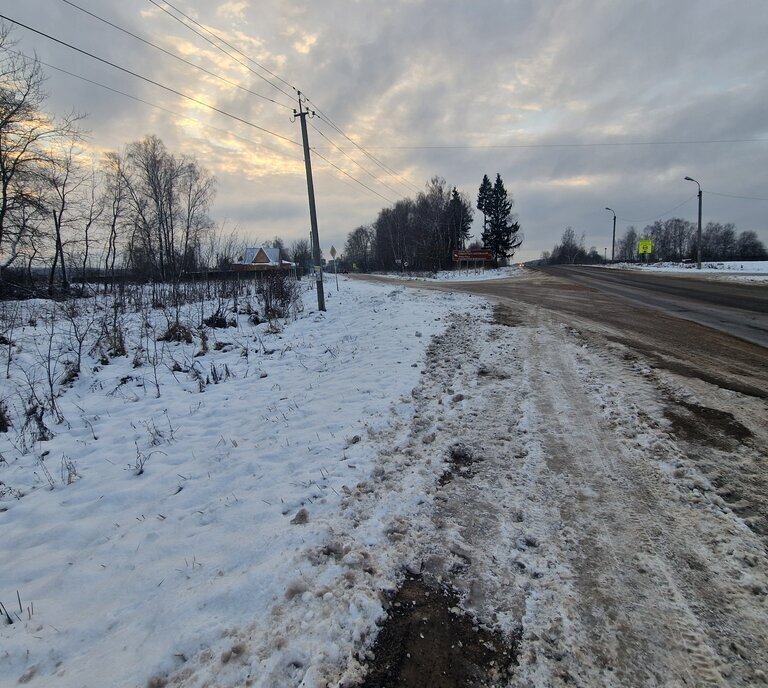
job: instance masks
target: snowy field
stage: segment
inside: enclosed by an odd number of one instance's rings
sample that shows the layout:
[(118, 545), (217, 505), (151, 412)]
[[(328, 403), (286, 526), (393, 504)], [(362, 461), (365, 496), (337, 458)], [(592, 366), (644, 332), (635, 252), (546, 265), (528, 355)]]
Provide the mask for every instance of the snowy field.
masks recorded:
[(768, 281), (768, 261), (732, 261), (730, 262), (702, 262), (702, 270), (697, 270), (695, 263), (681, 263), (667, 262), (644, 265), (636, 263), (619, 263), (603, 266), (613, 269), (667, 272), (694, 274), (705, 274), (733, 280), (746, 281)]
[[(234, 302), (218, 300), (184, 306), (179, 314), (148, 308), (119, 315), (126, 355), (110, 355), (105, 335), (113, 316), (110, 300), (86, 300), (65, 315), (66, 305), (43, 301), (2, 305), (2, 405), (11, 426), (0, 437), (0, 684), (40, 686), (161, 686), (169, 675), (187, 685), (315, 686), (325, 674), (338, 677), (382, 615), (382, 592), (395, 587), (403, 567), (387, 513), (406, 519), (428, 505), (423, 487), (434, 482), (436, 467), (403, 467), (390, 498), (379, 501), (380, 514), (352, 537), (338, 538), (362, 517), (349, 505), (381, 477), (374, 472), (377, 441), (410, 422), (424, 352), (432, 336), (444, 329), (447, 314), (468, 311), (479, 299), (378, 286), (340, 278), (341, 292), (326, 282), (327, 313), (313, 312), (314, 292), (304, 293), (304, 310), (284, 320), (253, 325), (246, 312), (259, 308), (254, 298)], [(173, 319), (191, 327), (191, 343), (157, 341)], [(219, 308), (235, 327), (199, 329), (201, 320)], [(80, 348), (80, 375), (69, 374)], [(384, 566), (368, 562), (373, 547)]]
[(525, 272), (522, 267), (516, 265), (493, 269), (472, 268), (459, 270), (450, 270), (428, 273), (410, 273), (406, 274), (396, 273), (375, 273), (377, 277), (383, 277), (401, 280), (437, 282), (472, 282), (523, 276)]

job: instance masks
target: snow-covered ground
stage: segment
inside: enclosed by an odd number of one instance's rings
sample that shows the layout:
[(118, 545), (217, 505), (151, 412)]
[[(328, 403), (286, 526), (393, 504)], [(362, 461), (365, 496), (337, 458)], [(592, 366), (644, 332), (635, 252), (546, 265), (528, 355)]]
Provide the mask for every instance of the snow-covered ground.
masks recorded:
[(736, 279), (742, 281), (768, 281), (768, 261), (717, 261), (715, 262), (702, 262), (702, 270), (697, 270), (696, 263), (685, 263), (667, 262), (647, 264), (635, 263), (619, 263), (604, 266), (614, 269), (652, 271), (714, 275), (729, 279)]
[(490, 268), (486, 269), (472, 267), (459, 270), (448, 270), (430, 273), (374, 273), (379, 277), (385, 277), (399, 280), (441, 282), (470, 282), (499, 279), (522, 276), (526, 273), (522, 267), (515, 265), (499, 268)]
[[(725, 424), (732, 397), (717, 389), (704, 398), (617, 344), (606, 347), (546, 309), (510, 302), (499, 308), (476, 296), (340, 278), (341, 291), (326, 281), (327, 313), (312, 312), (314, 293), (304, 293), (304, 310), (286, 321), (253, 325), (247, 314), (257, 303), (211, 300), (179, 311), (142, 309), (122, 316), (127, 356), (106, 355), (104, 341), (92, 349), (93, 338), (113, 324), (108, 300), (49, 318), (52, 303), (5, 304), (0, 360), (9, 373), (0, 397), (14, 425), (0, 439), (0, 600), (11, 623), (0, 623), (0, 685), (91, 686), (318, 688), (357, 686), (373, 658), (374, 641), (394, 591), (408, 572), (449, 584), (474, 625), (494, 628), (516, 647), (512, 672), (499, 685), (522, 687), (693, 685), (757, 686), (768, 670), (768, 559), (759, 536), (720, 495), (697, 463), (703, 452), (725, 466), (735, 445), (743, 462), (759, 464), (763, 423)], [(707, 421), (720, 418), (723, 431), (748, 433), (753, 443), (693, 446), (678, 438), (667, 415), (680, 398)], [(55, 409), (47, 395), (49, 374), (59, 379), (91, 314), (96, 319), (83, 351), (82, 373), (64, 387), (55, 381)], [(156, 335), (177, 319), (193, 326), (191, 343), (158, 342)], [(205, 345), (197, 324), (218, 308), (238, 326), (205, 330)], [(738, 401), (761, 418), (761, 399)]]
[[(1, 398), (14, 424), (0, 439), (0, 600), (13, 623), (0, 622), (0, 684), (23, 682), (33, 686), (139, 686), (168, 675), (186, 676), (189, 684), (241, 685), (250, 675), (258, 686), (297, 685), (326, 670), (343, 667), (382, 614), (381, 590), (395, 587), (401, 563), (386, 532), (389, 509), (403, 519), (427, 505), (423, 487), (434, 480), (430, 467), (403, 468), (397, 492), (380, 504), (381, 515), (356, 536), (355, 548), (335, 536), (350, 520), (344, 505), (375, 482), (376, 438), (396, 432), (413, 414), (411, 391), (418, 382), (425, 348), (452, 312), (470, 310), (476, 298), (383, 287), (342, 278), (338, 294), (332, 281), (326, 284), (327, 313), (310, 312), (315, 293), (305, 293), (306, 310), (296, 321), (255, 326), (241, 313), (234, 328), (210, 329), (207, 354), (197, 333), (191, 344), (157, 342), (154, 335), (165, 329), (167, 312), (151, 311), (143, 315), (159, 328), (142, 329), (142, 314), (125, 315), (127, 356), (108, 357), (88, 352), (98, 328), (87, 335), (81, 375), (67, 386), (55, 385), (58, 419), (48, 412), (39, 418), (52, 436), (41, 442), (31, 396), (45, 397), (50, 359), (58, 377), (73, 357), (71, 323), (55, 316), (54, 304), (42, 301), (5, 305), (6, 324), (16, 307), (21, 324), (3, 333), (3, 377), (10, 350), (9, 379), (3, 379)], [(200, 323), (199, 303), (182, 310), (181, 322)], [(386, 566), (372, 570), (366, 548), (376, 548)], [(85, 305), (80, 327), (91, 318)], [(219, 304), (206, 303), (206, 315)]]

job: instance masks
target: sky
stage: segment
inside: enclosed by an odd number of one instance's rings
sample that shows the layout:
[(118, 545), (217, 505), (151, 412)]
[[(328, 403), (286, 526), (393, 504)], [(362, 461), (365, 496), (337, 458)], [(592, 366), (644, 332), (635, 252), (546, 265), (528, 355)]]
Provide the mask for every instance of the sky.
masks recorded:
[[(567, 226), (584, 235), (585, 245), (610, 254), (613, 207), (617, 216), (617, 239), (628, 228), (675, 216), (697, 221), (697, 186), (683, 177), (697, 178), (703, 189), (703, 221), (734, 222), (739, 230), (754, 230), (768, 244), (768, 117), (768, 11), (763, 0), (640, 0), (454, 0), (304, 0), (172, 0), (172, 5), (242, 52), (225, 48), (235, 59), (183, 26), (165, 0), (0, 0), (1, 14), (239, 118), (233, 119), (56, 43), (25, 28), (16, 27), (17, 48), (47, 63), (47, 108), (58, 115), (74, 110), (86, 115), (94, 157), (154, 133), (175, 153), (194, 155), (219, 181), (212, 217), (228, 230), (236, 229), (255, 245), (279, 235), (286, 243), (309, 236), (309, 213), (299, 123), (291, 119), (298, 89), (310, 99), (309, 107), (321, 114), (308, 121), (320, 240), (326, 255), (332, 244), (341, 252), (349, 231), (375, 220), (379, 210), (404, 197), (414, 197), (436, 175), (475, 199), (482, 176), (500, 173), (513, 199), (525, 240), (516, 258), (530, 260), (552, 247)], [(81, 10), (85, 10), (225, 79), (228, 84), (104, 23)], [(145, 101), (137, 101), (57, 70), (54, 66)], [(479, 237), (482, 225), (476, 212), (474, 234)]]

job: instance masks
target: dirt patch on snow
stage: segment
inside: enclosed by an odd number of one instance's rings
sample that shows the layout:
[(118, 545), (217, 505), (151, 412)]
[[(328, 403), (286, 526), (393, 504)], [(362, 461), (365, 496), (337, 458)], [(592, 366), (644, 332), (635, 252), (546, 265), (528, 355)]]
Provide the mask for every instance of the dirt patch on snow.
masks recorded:
[(375, 656), (369, 667), (368, 674), (361, 688), (424, 688), (458, 688), (466, 686), (495, 686), (511, 673), (516, 661), (517, 643), (509, 644), (502, 636), (477, 625), (473, 619), (459, 611), (456, 594), (419, 576), (409, 576), (393, 598), (387, 619), (372, 650)]
[(496, 324), (513, 327), (524, 325), (525, 323), (524, 315), (520, 312), (514, 310), (507, 305), (501, 304), (497, 304), (494, 308), (494, 323)]
[(689, 441), (699, 442), (706, 439), (726, 449), (735, 442), (741, 442), (752, 437), (752, 432), (746, 427), (735, 419), (732, 413), (686, 401), (678, 401), (676, 407), (670, 407), (665, 410), (665, 417), (671, 421), (674, 433)]

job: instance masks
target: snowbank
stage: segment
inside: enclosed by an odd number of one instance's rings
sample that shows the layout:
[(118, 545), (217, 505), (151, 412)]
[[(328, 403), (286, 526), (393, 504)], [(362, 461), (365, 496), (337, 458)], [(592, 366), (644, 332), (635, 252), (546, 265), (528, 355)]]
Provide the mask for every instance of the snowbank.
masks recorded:
[(375, 273), (377, 276), (401, 280), (408, 280), (442, 282), (471, 282), (518, 277), (524, 275), (526, 271), (521, 267), (516, 265), (494, 269), (468, 268), (470, 269), (442, 271), (434, 273), (411, 273), (407, 274), (393, 273)]
[(736, 278), (751, 281), (759, 281), (768, 280), (768, 261), (737, 261), (719, 262), (702, 262), (702, 270), (697, 270), (696, 263), (684, 263), (664, 262), (645, 265), (636, 263), (619, 263), (603, 266), (614, 269), (653, 271), (696, 274), (715, 274), (719, 276), (727, 276), (731, 279)]

